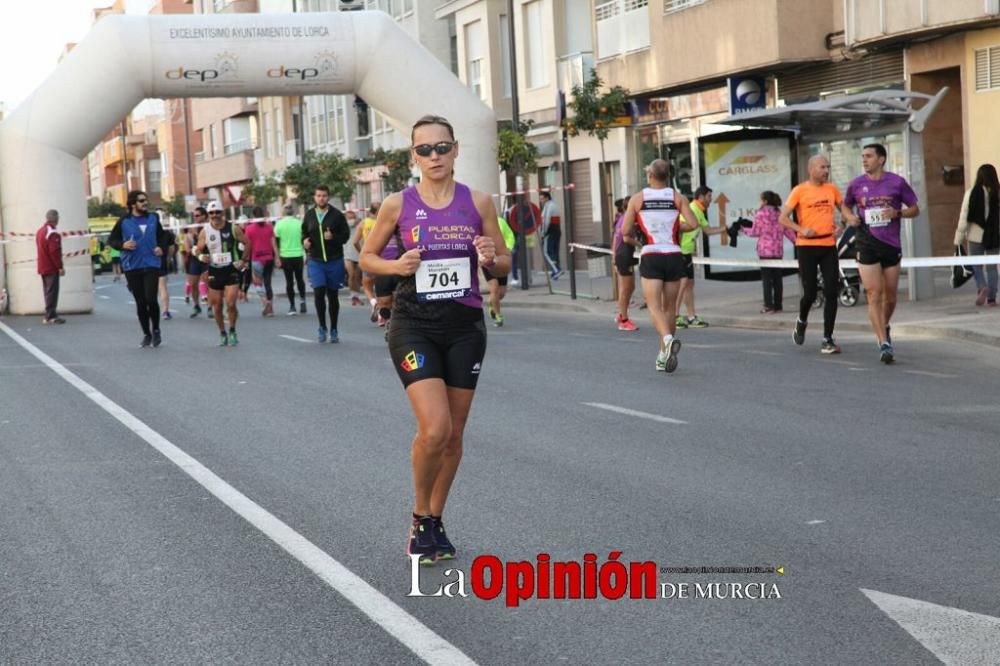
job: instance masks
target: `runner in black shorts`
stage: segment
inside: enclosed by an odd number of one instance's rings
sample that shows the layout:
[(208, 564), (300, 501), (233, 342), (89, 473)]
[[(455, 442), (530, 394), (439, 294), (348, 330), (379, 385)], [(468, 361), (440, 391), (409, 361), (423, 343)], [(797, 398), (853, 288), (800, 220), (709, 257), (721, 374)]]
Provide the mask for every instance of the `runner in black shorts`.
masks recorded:
[[(199, 226), (189, 227), (185, 232), (183, 241), (185, 250), (186, 264), (185, 268), (186, 276), (186, 287), (185, 292), (192, 300), (194, 307), (190, 317), (195, 318), (201, 314), (199, 295), (203, 287), (207, 290), (207, 266), (201, 262), (194, 252), (201, 228), (207, 221), (207, 210), (199, 205), (193, 212), (194, 223)], [(202, 294), (207, 295), (207, 291)]]
[[(442, 514), (462, 457), (463, 434), (485, 354), (486, 336), (478, 278), (480, 263), (500, 277), (510, 270), (510, 258), (498, 226), (496, 209), (489, 195), (473, 191), (453, 179), (453, 166), (459, 150), (451, 125), (443, 118), (425, 115), (413, 126), (411, 156), (423, 175), (419, 184), (389, 197), (380, 208), (376, 224), (366, 240), (360, 258), (361, 269), (377, 276), (401, 275), (395, 292), (389, 342), (391, 357), (418, 421), (411, 454), (415, 492), (408, 552), (421, 565), (455, 557), (456, 551), (444, 531)], [(394, 235), (405, 252), (395, 260), (379, 256)]]
[[(239, 342), (236, 330), (236, 323), (238, 318), (237, 301), (240, 289), (241, 277), (240, 270), (246, 266), (247, 262), (243, 261), (238, 251), (238, 247), (241, 242), (246, 248), (249, 244), (241, 227), (225, 221), (221, 204), (216, 201), (211, 201), (207, 208), (210, 224), (201, 230), (195, 252), (203, 263), (208, 264), (209, 284), (209, 300), (220, 334), (219, 346), (236, 346)], [(223, 314), (223, 302), (228, 310), (229, 332), (227, 336)]]
[(629, 313), (630, 302), (635, 289), (634, 267), (640, 262), (635, 254), (638, 243), (634, 233), (627, 238), (623, 236), (622, 231), (624, 216), (627, 205), (627, 199), (623, 198), (614, 202), (617, 212), (614, 226), (612, 247), (614, 264), (618, 275), (618, 291), (617, 298), (619, 311), (616, 315), (615, 320), (619, 331), (635, 332), (639, 329), (630, 318)]

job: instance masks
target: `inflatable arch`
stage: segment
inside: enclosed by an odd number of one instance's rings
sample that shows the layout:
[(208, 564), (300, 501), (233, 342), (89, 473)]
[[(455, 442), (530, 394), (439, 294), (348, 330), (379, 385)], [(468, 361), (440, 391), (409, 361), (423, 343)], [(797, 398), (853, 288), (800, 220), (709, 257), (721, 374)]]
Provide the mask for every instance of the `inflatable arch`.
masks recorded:
[[(411, 124), (423, 114), (445, 115), (453, 124), (463, 152), (456, 165), (456, 177), (477, 189), (493, 192), (497, 181), (495, 114), (431, 54), (383, 12), (357, 12), (159, 16), (111, 16), (99, 20), (84, 40), (66, 56), (50, 77), (0, 124), (0, 228), (8, 239), (11, 233), (33, 233), (43, 222), (46, 209), (59, 209), (62, 230), (84, 230), (87, 224), (81, 160), (141, 99), (150, 98), (357, 94), (388, 117), (394, 127), (408, 135)], [(36, 272), (34, 243), (28, 242), (0, 243), (0, 254), (5, 270), (0, 272), (0, 286), (8, 289), (11, 311), (18, 315), (43, 312), (42, 289)], [(60, 312), (91, 312), (94, 300), (89, 256), (69, 260), (60, 295)], [(66, 242), (67, 251), (78, 244)]]

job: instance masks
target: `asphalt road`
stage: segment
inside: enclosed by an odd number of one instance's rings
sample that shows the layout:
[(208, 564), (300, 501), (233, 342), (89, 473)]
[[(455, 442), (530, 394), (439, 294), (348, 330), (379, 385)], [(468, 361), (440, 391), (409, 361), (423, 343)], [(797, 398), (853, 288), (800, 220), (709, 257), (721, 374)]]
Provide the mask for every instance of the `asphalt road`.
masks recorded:
[[(101, 281), (95, 316), (70, 317), (66, 327), (41, 326), (36, 317), (0, 320), (106, 398), (371, 586), (383, 607), (401, 608), (467, 658), (483, 664), (759, 663), (776, 664), (933, 664), (947, 655), (947, 621), (936, 644), (878, 607), (864, 589), (992, 617), (1000, 615), (1000, 449), (996, 350), (933, 339), (897, 339), (898, 364), (881, 367), (870, 336), (838, 336), (845, 354), (823, 358), (815, 329), (800, 348), (785, 334), (715, 328), (681, 332), (680, 368), (672, 376), (654, 372), (655, 334), (644, 316), (637, 334), (618, 333), (610, 322), (590, 315), (510, 308), (504, 329), (490, 329), (487, 357), (466, 436), (466, 454), (445, 518), (460, 555), (452, 566), (468, 574), (476, 555), (531, 562), (541, 552), (569, 562), (622, 550), (622, 561), (655, 561), (658, 566), (783, 566), (785, 574), (659, 574), (661, 584), (758, 583), (777, 585), (781, 599), (529, 599), (510, 609), (499, 599), (408, 597), (412, 580), (404, 551), (411, 496), (409, 451), (414, 422), (381, 337), (361, 308), (341, 307), (341, 345), (316, 344), (314, 315), (261, 319), (256, 303), (244, 308), (238, 348), (217, 349), (214, 323), (185, 315), (163, 323), (164, 347), (139, 350), (140, 335), (124, 285)], [(0, 663), (76, 663), (419, 664), (412, 649), (265, 533), (239, 515), (138, 434), (0, 331), (0, 605)], [(449, 580), (441, 563), (421, 575), (425, 595)], [(962, 639), (989, 659), (994, 643)]]

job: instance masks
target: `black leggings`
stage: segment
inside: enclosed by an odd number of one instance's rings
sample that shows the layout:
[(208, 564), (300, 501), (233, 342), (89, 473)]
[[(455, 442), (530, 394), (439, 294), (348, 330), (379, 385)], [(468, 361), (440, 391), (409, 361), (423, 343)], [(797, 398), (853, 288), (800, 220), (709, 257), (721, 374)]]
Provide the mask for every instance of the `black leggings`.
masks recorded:
[(326, 317), (327, 311), (326, 302), (329, 301), (330, 330), (337, 330), (340, 307), (338, 298), (339, 290), (331, 290), (326, 287), (314, 287), (314, 297), (315, 307), (320, 327), (326, 328)]
[(137, 317), (144, 334), (149, 335), (160, 330), (160, 310), (158, 299), (159, 270), (150, 268), (131, 271), (125, 273), (128, 288), (134, 298), (136, 305)]
[(273, 297), (272, 280), (274, 268), (274, 261), (257, 262), (253, 262), (261, 264), (262, 268), (260, 275), (261, 281), (265, 289), (266, 299), (269, 301), (273, 301)]
[(772, 267), (761, 267), (761, 275), (763, 288), (764, 308), (774, 310), (781, 310), (783, 297), (783, 269)]
[(301, 257), (296, 257), (292, 258), (282, 258), (282, 269), (284, 273), (286, 284), (286, 292), (290, 305), (294, 307), (295, 301), (295, 287), (297, 282), (298, 292), (301, 299), (305, 301), (305, 284), (303, 270), (305, 260)]
[(817, 267), (822, 275), (824, 284), (824, 338), (832, 338), (838, 309), (839, 277), (839, 260), (835, 246), (799, 246), (798, 251), (799, 272), (803, 288), (803, 295), (800, 301), (799, 321), (807, 322), (809, 312), (817, 296)]

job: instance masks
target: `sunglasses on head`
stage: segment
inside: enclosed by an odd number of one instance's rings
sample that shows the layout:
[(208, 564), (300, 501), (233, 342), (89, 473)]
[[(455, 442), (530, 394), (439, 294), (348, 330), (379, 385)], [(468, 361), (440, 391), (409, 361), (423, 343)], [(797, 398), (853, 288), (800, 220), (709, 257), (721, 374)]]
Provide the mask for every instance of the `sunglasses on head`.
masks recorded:
[(422, 144), (414, 146), (414, 152), (419, 156), (428, 158), (434, 151), (439, 155), (445, 155), (451, 152), (455, 144), (454, 142), (443, 141), (436, 144)]

